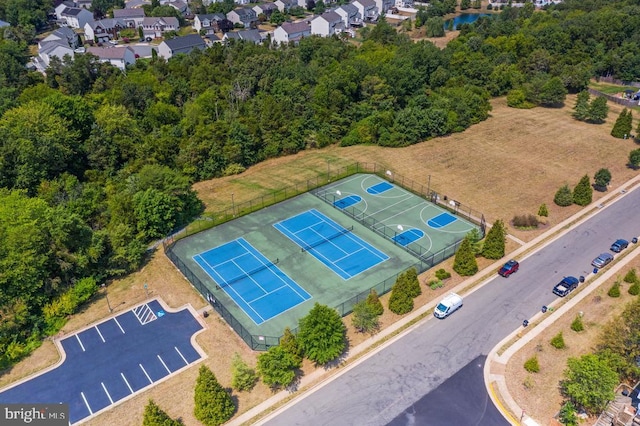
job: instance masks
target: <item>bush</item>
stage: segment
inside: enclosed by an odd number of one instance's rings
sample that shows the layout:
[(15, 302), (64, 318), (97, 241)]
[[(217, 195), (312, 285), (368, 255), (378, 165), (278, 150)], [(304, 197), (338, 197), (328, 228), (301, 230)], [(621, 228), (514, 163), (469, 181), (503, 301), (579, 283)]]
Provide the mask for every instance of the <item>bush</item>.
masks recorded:
[(558, 416), (558, 420), (564, 425), (569, 426), (578, 426), (578, 419), (575, 407), (571, 401), (568, 401), (563, 404), (561, 408)]
[(403, 279), (407, 294), (412, 298), (419, 296), (422, 292), (419, 281), (417, 276), (417, 272), (415, 268), (411, 268), (399, 276), (401, 277), (397, 279)]
[(150, 399), (144, 411), (143, 420), (142, 426), (178, 426), (183, 424), (182, 421), (173, 419), (164, 411), (152, 400)]
[(357, 331), (361, 333), (372, 333), (378, 330), (379, 326), (379, 319), (373, 306), (368, 304), (366, 300), (362, 300), (353, 306), (352, 324)]
[(230, 176), (239, 174), (245, 171), (246, 169), (245, 167), (240, 164), (234, 163), (232, 163), (227, 166), (223, 172), (223, 176)]
[(538, 212), (538, 216), (544, 217), (548, 217), (549, 214), (548, 209), (545, 203), (544, 203), (540, 205)]
[(482, 256), (488, 259), (497, 260), (505, 256), (506, 230), (502, 220), (496, 220), (487, 234), (482, 251)]
[(413, 310), (414, 305), (413, 300), (407, 293), (405, 289), (401, 286), (397, 288), (398, 282), (393, 286), (391, 295), (389, 301), (389, 310), (395, 314), (402, 315), (407, 313)]
[(255, 385), (258, 378), (254, 370), (249, 367), (242, 359), (238, 353), (235, 353), (232, 362), (232, 388), (239, 391), (250, 391)]
[(639, 281), (635, 268), (632, 268), (632, 269), (628, 271), (624, 278), (624, 282), (632, 284), (635, 283), (639, 282)]
[(569, 189), (569, 185), (565, 185), (560, 187), (553, 198), (553, 202), (561, 207), (565, 207), (570, 206), (573, 202), (573, 194), (571, 193), (571, 189)]
[(314, 306), (307, 315), (299, 320), (299, 325), (297, 337), (298, 342), (304, 353), (305, 357), (317, 364), (322, 365), (334, 360), (341, 356), (346, 346), (346, 327), (341, 317), (336, 310), (325, 305), (321, 305), (317, 301)]
[(194, 398), (195, 398), (194, 415), (201, 422), (207, 426), (223, 424), (233, 416), (236, 408), (230, 395), (218, 382), (212, 371), (207, 367), (202, 365), (199, 370), (199, 375), (196, 382)]
[(447, 279), (451, 277), (451, 273), (442, 268), (435, 272), (436, 278), (439, 280), (443, 280)]
[(560, 332), (552, 338), (550, 342), (550, 343), (554, 348), (559, 349), (563, 349), (566, 347), (563, 336), (562, 332)]
[(534, 356), (525, 361), (524, 366), (525, 370), (528, 372), (532, 373), (536, 373), (540, 370), (538, 358), (535, 354)]
[(469, 239), (466, 236), (456, 252), (454, 261), (453, 270), (462, 276), (469, 276), (473, 275), (478, 271), (478, 267), (472, 247)]
[(279, 344), (283, 351), (293, 356), (297, 363), (301, 364), (303, 356), (303, 351), (299, 344), (296, 336), (289, 327), (286, 327), (284, 331), (283, 335), (280, 339)]
[(588, 176), (584, 175), (574, 189), (573, 194), (573, 202), (581, 206), (585, 206), (591, 203), (592, 201), (593, 190), (591, 186), (590, 180)]
[(609, 170), (605, 168), (600, 168), (596, 173), (594, 177), (594, 181), (596, 186), (602, 190), (605, 191), (611, 180), (612, 176)]
[(375, 289), (372, 289), (368, 296), (366, 300), (367, 304), (371, 306), (376, 314), (376, 315), (381, 316), (384, 312), (384, 308), (382, 304), (379, 299), (379, 298)]
[(620, 284), (617, 280), (609, 290), (607, 294), (611, 297), (613, 298), (617, 298), (620, 297), (621, 294), (620, 289)]
[(640, 294), (640, 284), (639, 282), (635, 282), (629, 287), (628, 292), (631, 295), (636, 296)]
[(427, 283), (430, 289), (435, 290), (444, 287), (444, 285), (443, 281), (439, 280), (432, 280)]
[(577, 315), (570, 327), (573, 331), (578, 332), (582, 331), (584, 330), (584, 326), (581, 315)]
[(539, 219), (534, 215), (530, 214), (528, 215), (518, 215), (514, 216), (513, 220), (512, 220), (514, 227), (521, 228), (537, 228), (539, 224)]
[(520, 89), (511, 89), (507, 94), (507, 104), (509, 107), (523, 109), (530, 109), (536, 106), (532, 102), (527, 101), (525, 92)]

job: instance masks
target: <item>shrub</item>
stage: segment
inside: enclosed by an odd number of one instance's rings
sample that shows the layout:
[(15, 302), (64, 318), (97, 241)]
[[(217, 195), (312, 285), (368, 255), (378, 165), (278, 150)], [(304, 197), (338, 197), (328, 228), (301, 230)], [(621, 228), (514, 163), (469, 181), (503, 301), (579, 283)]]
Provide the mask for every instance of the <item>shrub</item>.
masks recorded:
[(526, 360), (524, 364), (524, 367), (526, 371), (532, 373), (536, 373), (540, 370), (538, 358), (535, 354), (534, 356)]
[(249, 367), (242, 359), (238, 353), (235, 353), (232, 362), (232, 388), (239, 391), (250, 391), (255, 385), (258, 378), (254, 370)]
[(573, 202), (581, 206), (585, 206), (591, 203), (592, 201), (593, 190), (591, 186), (590, 180), (588, 176), (584, 175), (574, 189), (573, 194)]
[(614, 298), (620, 297), (621, 294), (620, 289), (620, 284), (617, 280), (609, 290), (607, 294), (611, 297)]
[(552, 338), (550, 342), (550, 343), (554, 348), (559, 349), (563, 349), (566, 347), (563, 336), (562, 332), (560, 332)]
[(206, 425), (220, 425), (224, 423), (232, 417), (236, 409), (232, 399), (228, 392), (220, 385), (212, 371), (204, 365), (199, 368), (199, 375), (196, 382), (194, 398), (195, 398), (194, 415), (201, 422)]
[(578, 332), (582, 331), (584, 330), (584, 326), (581, 315), (577, 315), (570, 327), (573, 331)]
[(346, 327), (341, 317), (336, 310), (325, 305), (321, 305), (317, 301), (314, 306), (307, 315), (299, 320), (299, 325), (297, 337), (298, 342), (304, 353), (305, 357), (319, 365), (325, 364), (338, 358), (343, 352), (346, 346)]
[(632, 268), (632, 269), (628, 271), (624, 278), (624, 282), (632, 284), (635, 283), (639, 282), (639, 281), (635, 268)]
[(295, 356), (285, 350), (280, 346), (273, 346), (266, 352), (261, 353), (258, 357), (257, 369), (262, 378), (262, 382), (273, 389), (277, 389), (281, 387), (290, 385), (296, 379), (296, 369), (300, 367), (301, 363)]
[(240, 164), (236, 163), (232, 163), (227, 166), (223, 172), (223, 176), (230, 176), (239, 174), (245, 171), (246, 169), (245, 167)]
[(470, 276), (475, 274), (478, 270), (478, 266), (473, 251), (470, 241), (466, 236), (456, 252), (454, 261), (453, 270), (462, 276)]
[(297, 363), (301, 365), (303, 355), (303, 351), (298, 341), (296, 336), (289, 327), (286, 327), (284, 331), (283, 335), (280, 339), (279, 344), (283, 351), (293, 356)]
[(534, 383), (533, 379), (531, 375), (527, 375), (523, 382), (523, 386), (528, 390), (532, 389), (534, 387)]
[(563, 207), (573, 205), (573, 196), (571, 191), (567, 184), (565, 185), (559, 188), (554, 197), (554, 203), (559, 206)]
[(544, 217), (548, 217), (549, 214), (548, 209), (545, 203), (544, 203), (540, 205), (538, 212), (538, 216)]
[(563, 425), (568, 426), (578, 426), (578, 419), (575, 407), (571, 401), (566, 401), (562, 406), (558, 415), (558, 419)]
[(436, 278), (439, 280), (443, 280), (447, 279), (451, 277), (451, 273), (442, 268), (435, 272)]
[(419, 296), (422, 292), (419, 281), (417, 276), (417, 272), (415, 268), (411, 268), (403, 273), (398, 279), (402, 278), (406, 287), (406, 291), (408, 295), (412, 298)]
[(431, 280), (433, 281), (429, 281), (427, 285), (433, 290), (435, 290), (444, 287), (444, 285), (443, 281), (439, 280)]
[(534, 215), (531, 214), (527, 215), (518, 215), (514, 216), (513, 220), (513, 225), (518, 228), (537, 228), (539, 224), (539, 219)]
[(366, 301), (374, 310), (374, 311), (378, 316), (383, 314), (384, 310), (384, 308), (381, 302), (380, 302), (379, 298), (375, 289), (372, 289), (367, 298)]
[(521, 89), (511, 89), (507, 94), (507, 104), (509, 107), (523, 109), (529, 109), (535, 107), (535, 105), (526, 99), (526, 93)]
[(640, 294), (640, 284), (639, 282), (635, 282), (629, 287), (628, 292), (631, 295), (636, 296)]
[(142, 426), (179, 426), (183, 424), (180, 420), (174, 420), (164, 411), (152, 400), (150, 399), (144, 411), (143, 420)]
[(611, 180), (612, 176), (609, 170), (605, 168), (600, 168), (596, 173), (594, 177), (594, 181), (596, 186), (603, 191), (605, 191)]
[(629, 152), (629, 164), (632, 168), (637, 169), (640, 165), (640, 149), (636, 149)]
[(488, 259), (494, 259), (494, 260), (502, 258), (505, 254), (506, 232), (504, 224), (502, 220), (496, 220), (488, 233), (483, 246), (482, 252), (482, 256)]
[(364, 334), (365, 332), (372, 333), (376, 331), (379, 327), (379, 319), (373, 306), (368, 304), (366, 300), (362, 300), (353, 306), (352, 324), (357, 331)]
[(389, 301), (389, 310), (394, 313), (401, 315), (405, 314), (413, 310), (414, 305), (413, 300), (407, 293), (405, 289), (401, 285), (399, 289), (395, 287), (399, 284), (395, 283)]
[(611, 134), (614, 137), (622, 139), (623, 138), (629, 137), (632, 129), (632, 115), (631, 111), (626, 108), (624, 108), (617, 119), (612, 129)]

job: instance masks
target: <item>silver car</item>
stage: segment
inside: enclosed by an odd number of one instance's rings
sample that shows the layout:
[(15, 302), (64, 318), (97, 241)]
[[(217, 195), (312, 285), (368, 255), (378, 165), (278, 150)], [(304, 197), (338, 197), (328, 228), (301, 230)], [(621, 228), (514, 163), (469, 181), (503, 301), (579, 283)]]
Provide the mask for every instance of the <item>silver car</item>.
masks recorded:
[(596, 268), (602, 268), (609, 264), (613, 259), (613, 255), (609, 253), (602, 253), (597, 257), (593, 260), (591, 264)]

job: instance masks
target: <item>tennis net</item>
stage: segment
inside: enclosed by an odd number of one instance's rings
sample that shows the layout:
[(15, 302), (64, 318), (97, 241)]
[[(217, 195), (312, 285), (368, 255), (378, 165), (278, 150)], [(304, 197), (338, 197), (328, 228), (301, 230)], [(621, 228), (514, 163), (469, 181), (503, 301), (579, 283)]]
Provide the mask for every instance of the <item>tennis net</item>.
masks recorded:
[(259, 272), (263, 270), (268, 269), (276, 265), (280, 261), (277, 259), (273, 262), (268, 262), (254, 269), (249, 271), (245, 271), (245, 272), (235, 277), (220, 284), (220, 287), (226, 287), (238, 281), (246, 278)]
[(334, 234), (327, 237), (326, 236), (322, 239), (316, 242), (312, 243), (308, 245), (303, 245), (301, 251), (303, 252), (308, 251), (313, 248), (328, 242), (340, 236), (348, 233), (353, 231), (353, 224), (350, 228), (345, 228)]

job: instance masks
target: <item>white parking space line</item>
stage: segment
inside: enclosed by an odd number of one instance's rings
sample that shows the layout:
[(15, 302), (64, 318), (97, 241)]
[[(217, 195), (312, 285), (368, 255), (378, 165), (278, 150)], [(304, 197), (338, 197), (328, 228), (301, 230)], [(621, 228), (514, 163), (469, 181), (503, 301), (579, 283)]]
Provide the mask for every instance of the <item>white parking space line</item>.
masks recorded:
[(125, 334), (126, 334), (124, 330), (118, 321), (117, 318), (113, 317), (115, 318), (113, 318), (116, 323), (124, 335)]
[(78, 343), (79, 343), (81, 348), (84, 353), (85, 351), (85, 349), (80, 339), (78, 334), (75, 335), (75, 336), (77, 339)]
[(187, 366), (189, 364), (185, 357), (183, 355), (179, 350), (178, 348), (174, 346), (174, 347), (177, 352), (181, 357)]
[(90, 406), (89, 405), (83, 392), (81, 392), (81, 396), (83, 400), (91, 415), (93, 414), (93, 411), (92, 411)]
[(96, 325), (95, 327), (100, 337), (104, 344), (106, 342), (98, 327)]
[(154, 383), (153, 382), (150, 377), (147, 373), (143, 366), (140, 363), (139, 365), (140, 367), (150, 382), (150, 383)]
[(108, 397), (112, 405), (113, 403), (114, 405), (114, 402), (111, 397), (103, 382), (101, 382), (102, 387), (104, 391)]
[(165, 363), (160, 356), (161, 355), (157, 355), (157, 357), (165, 368), (170, 375), (171, 372)]
[(126, 378), (122, 372), (121, 375), (121, 376), (124, 382), (125, 382), (131, 393), (135, 393), (134, 392), (132, 388)]

